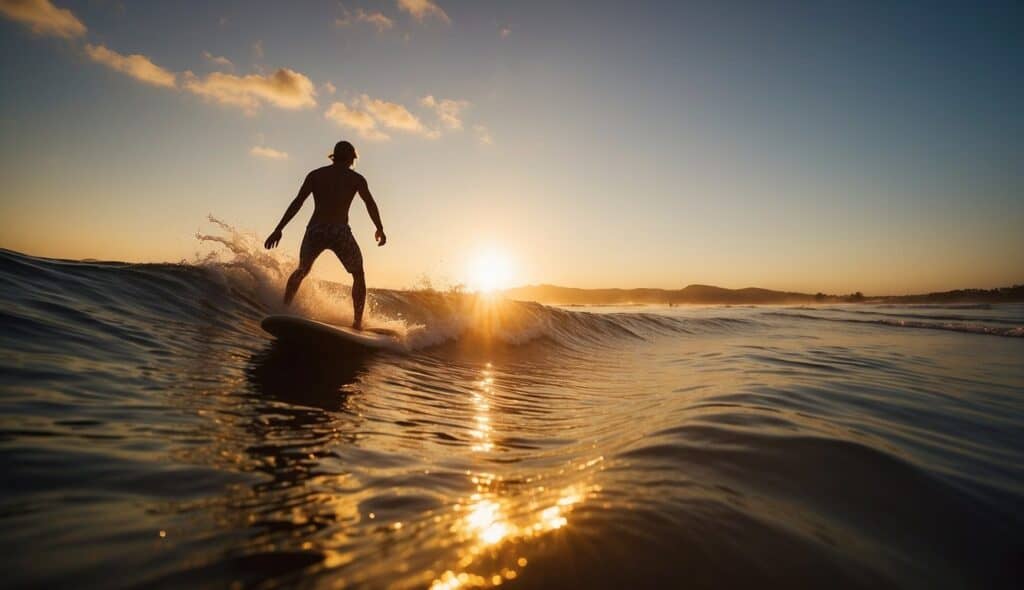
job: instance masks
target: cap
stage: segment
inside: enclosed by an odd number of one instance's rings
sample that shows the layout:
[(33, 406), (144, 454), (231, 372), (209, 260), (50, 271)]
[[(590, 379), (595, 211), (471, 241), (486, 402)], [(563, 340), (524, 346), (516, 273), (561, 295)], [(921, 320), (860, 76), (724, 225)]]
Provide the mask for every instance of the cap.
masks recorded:
[(350, 142), (342, 140), (336, 143), (332, 153), (327, 155), (332, 160), (340, 156), (343, 159), (350, 159), (354, 160), (358, 158), (358, 156), (354, 147)]

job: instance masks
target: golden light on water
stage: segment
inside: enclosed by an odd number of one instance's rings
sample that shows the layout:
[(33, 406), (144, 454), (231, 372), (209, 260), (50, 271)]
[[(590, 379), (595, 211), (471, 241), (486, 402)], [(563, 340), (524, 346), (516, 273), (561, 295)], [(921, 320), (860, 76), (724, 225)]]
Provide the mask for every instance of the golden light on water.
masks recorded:
[(492, 450), (494, 446), (490, 436), (491, 430), (488, 397), (491, 393), (491, 388), (493, 384), (493, 379), (489, 366), (483, 372), (483, 376), (480, 382), (478, 391), (473, 391), (472, 398), (475, 412), (474, 419), (474, 428), (469, 432), (478, 441), (470, 448), (477, 452), (487, 452)]
[(487, 499), (480, 499), (473, 505), (469, 514), (465, 519), (462, 526), (485, 545), (491, 545), (500, 541), (508, 535), (512, 530), (509, 523), (505, 521), (501, 511), (501, 507), (497, 502)]
[[(502, 480), (492, 472), (468, 473), (476, 491), (453, 507), (456, 516), (449, 531), (466, 546), (459, 554), (458, 568), (445, 571), (434, 579), (431, 585), (431, 590), (446, 590), (497, 586), (516, 578), (529, 562), (525, 556), (516, 556), (495, 571), (473, 572), (475, 561), (489, 554), (493, 557), (498, 547), (509, 542), (515, 543), (540, 536), (568, 525), (568, 516), (574, 506), (599, 490), (598, 486), (579, 484), (567, 486), (556, 492), (543, 485), (534, 486), (526, 495), (510, 496), (500, 494)], [(489, 399), (493, 395), (494, 377), (489, 362), (472, 395), (474, 414), (470, 432), (477, 442), (471, 447), (474, 452), (484, 454), (493, 452), (495, 446), (493, 442)], [(575, 470), (585, 470), (596, 466), (603, 461), (603, 457), (597, 457), (571, 468)]]
[[(553, 504), (538, 510), (527, 510), (525, 514), (513, 520), (507, 515), (514, 502), (496, 496), (492, 491), (471, 495), (469, 504), (462, 507), (463, 516), (452, 525), (452, 532), (468, 541), (469, 546), (459, 563), (461, 571), (448, 570), (436, 578), (431, 585), (432, 590), (497, 586), (508, 580), (514, 580), (528, 563), (526, 557), (520, 556), (499, 570), (485, 575), (468, 571), (478, 556), (504, 542), (533, 538), (564, 527), (568, 524), (567, 514), (589, 494), (598, 491), (597, 487), (570, 486), (562, 490)], [(490, 488), (494, 480), (493, 476), (475, 477), (479, 487)]]

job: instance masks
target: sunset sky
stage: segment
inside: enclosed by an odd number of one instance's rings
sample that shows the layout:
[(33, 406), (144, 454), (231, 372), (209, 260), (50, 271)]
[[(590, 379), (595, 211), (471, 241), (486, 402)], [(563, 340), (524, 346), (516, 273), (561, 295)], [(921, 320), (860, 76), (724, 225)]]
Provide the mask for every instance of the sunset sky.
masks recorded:
[[(353, 205), (353, 227), (363, 246), (370, 287), (409, 287), (425, 274), (436, 282), (463, 281), (481, 255), (502, 260), (511, 283), (550, 283), (581, 287), (679, 287), (692, 283), (835, 292), (898, 293), (1024, 283), (1024, 4), (1018, 2), (521, 2), (410, 0), (371, 2), (124, 2), (97, 0), (0, 0), (0, 246), (34, 255), (136, 261), (180, 261), (197, 253), (196, 231), (211, 232), (208, 213), (262, 239), (273, 228), (309, 170), (329, 163), (325, 156), (338, 139), (351, 139), (361, 156), (357, 163), (379, 202), (390, 243), (383, 249), (372, 246), (372, 226), (360, 202)], [(283, 250), (295, 254), (312, 207), (312, 200), (284, 232)], [(325, 255), (316, 266), (321, 277), (342, 278), (338, 261)]]

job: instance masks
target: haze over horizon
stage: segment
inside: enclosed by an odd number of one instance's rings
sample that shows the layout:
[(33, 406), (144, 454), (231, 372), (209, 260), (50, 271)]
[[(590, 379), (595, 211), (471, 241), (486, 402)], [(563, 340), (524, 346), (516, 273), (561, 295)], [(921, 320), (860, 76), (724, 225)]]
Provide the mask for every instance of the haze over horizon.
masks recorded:
[[(821, 291), (804, 291), (767, 289), (753, 285), (742, 287), (727, 287), (703, 284), (690, 284), (673, 288), (623, 287), (607, 287), (581, 288), (543, 283), (539, 284), (518, 285), (502, 290), (503, 294), (518, 298), (525, 295), (530, 300), (546, 303), (566, 303), (558, 297), (567, 293), (584, 299), (598, 301), (609, 301), (618, 300), (622, 295), (639, 294), (644, 295), (643, 299), (654, 301), (661, 297), (668, 297), (660, 302), (673, 301), (687, 302), (683, 299), (674, 299), (673, 296), (684, 295), (695, 295), (698, 299), (725, 300), (753, 291), (769, 300), (782, 301), (785, 295), (813, 297), (817, 295), (823, 295), (831, 301), (835, 299), (842, 300), (850, 296), (874, 298), (939, 295), (953, 293), (960, 295), (957, 291), (976, 289), (972, 287), (967, 287), (939, 292), (894, 294), (886, 293), (868, 293), (858, 290), (845, 293), (828, 293)], [(1017, 282), (1012, 285), (994, 288), (1003, 291), (1010, 289), (1018, 292), (1024, 289), (1024, 282)]]
[[(854, 3), (754, 5), (735, 11), (720, 3), (494, 3), (418, 0), (301, 3), (223, 2), (200, 14), (186, 3), (147, 5), (51, 0), (0, 1), (0, 67), (6, 88), (0, 98), (0, 247), (40, 256), (136, 261), (180, 261), (202, 249), (193, 236), (210, 232), (209, 213), (263, 241), (309, 170), (323, 165), (334, 141), (350, 138), (381, 209), (390, 242), (378, 250), (361, 203), (352, 206), (353, 227), (363, 247), (370, 287), (408, 288), (425, 276), (439, 283), (473, 283), (502, 265), (498, 286), (549, 284), (585, 288), (678, 288), (692, 284), (805, 292), (899, 294), (1014, 285), (1024, 267), (1024, 128), (1020, 2), (877, 6)], [(312, 207), (309, 202), (284, 233), (281, 249), (294, 257)], [(345, 280), (338, 261), (325, 255), (313, 271), (326, 279)]]

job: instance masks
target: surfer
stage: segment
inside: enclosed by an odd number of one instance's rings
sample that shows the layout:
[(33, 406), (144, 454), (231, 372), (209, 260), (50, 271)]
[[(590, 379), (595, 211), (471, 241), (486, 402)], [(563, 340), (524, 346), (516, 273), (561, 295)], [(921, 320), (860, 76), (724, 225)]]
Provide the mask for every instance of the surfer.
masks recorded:
[(369, 190), (366, 179), (351, 168), (357, 156), (354, 146), (347, 141), (339, 141), (330, 156), (334, 164), (314, 170), (307, 175), (297, 195), (288, 207), (278, 225), (263, 244), (268, 249), (276, 247), (282, 238), (282, 230), (298, 212), (309, 195), (314, 197), (314, 211), (307, 227), (300, 249), (299, 265), (288, 279), (283, 303), (290, 304), (303, 279), (307, 276), (316, 258), (326, 249), (332, 250), (352, 277), (353, 328), (361, 330), (366, 293), (362, 254), (348, 223), (349, 208), (356, 194), (361, 197), (376, 228), (375, 236), (378, 246), (385, 246), (386, 240), (378, 208)]

